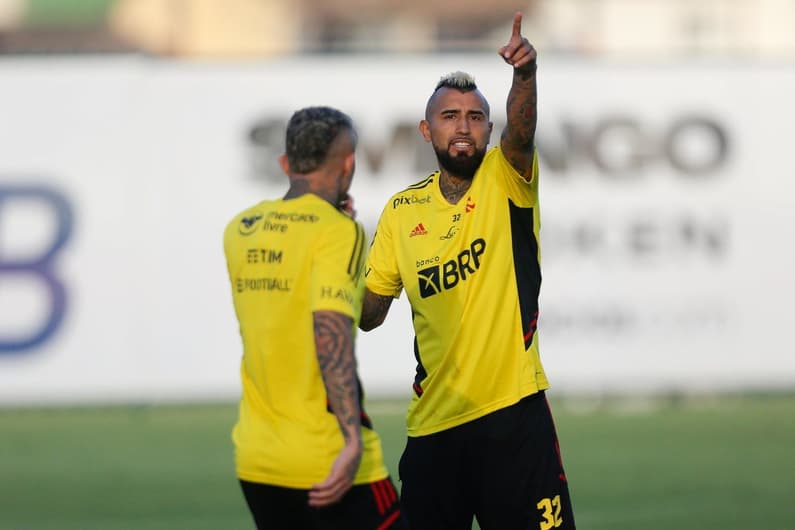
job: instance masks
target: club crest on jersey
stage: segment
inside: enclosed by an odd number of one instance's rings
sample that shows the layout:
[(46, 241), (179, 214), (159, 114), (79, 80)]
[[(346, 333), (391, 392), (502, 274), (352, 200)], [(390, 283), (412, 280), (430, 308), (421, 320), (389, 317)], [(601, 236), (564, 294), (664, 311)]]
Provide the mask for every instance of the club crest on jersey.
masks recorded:
[(413, 228), (409, 235), (409, 237), (411, 237), (423, 235), (427, 235), (427, 230), (424, 226), (423, 223), (420, 223)]
[(481, 264), (481, 256), (485, 253), (486, 243), (484, 239), (478, 238), (473, 241), (468, 248), (460, 252), (455, 258), (438, 265), (425, 268), (418, 271), (419, 294), (423, 299), (456, 287), (460, 281), (465, 281), (479, 269)]
[(473, 210), (475, 209), (475, 203), (473, 202), (471, 197), (467, 197), (467, 200), (465, 206), (465, 213), (469, 213)]

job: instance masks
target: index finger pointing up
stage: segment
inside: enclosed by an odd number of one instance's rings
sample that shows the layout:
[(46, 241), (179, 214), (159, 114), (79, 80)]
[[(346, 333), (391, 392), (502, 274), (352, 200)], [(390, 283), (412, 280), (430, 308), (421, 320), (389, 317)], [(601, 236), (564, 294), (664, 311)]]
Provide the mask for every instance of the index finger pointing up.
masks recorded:
[(521, 37), (521, 30), (522, 12), (516, 12), (514, 16), (513, 23), (512, 36)]

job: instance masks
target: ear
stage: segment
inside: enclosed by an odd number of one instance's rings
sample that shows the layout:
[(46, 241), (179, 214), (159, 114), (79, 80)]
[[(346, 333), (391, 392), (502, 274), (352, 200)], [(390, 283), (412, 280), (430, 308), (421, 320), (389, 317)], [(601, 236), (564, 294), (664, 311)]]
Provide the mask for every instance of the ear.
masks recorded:
[(346, 155), (343, 161), (343, 167), (345, 175), (352, 176), (355, 170), (355, 152), (351, 152)]
[(290, 167), (288, 159), (286, 155), (287, 154), (283, 154), (279, 156), (279, 163), (282, 170), (287, 176), (290, 176)]
[(430, 129), (430, 125), (428, 121), (423, 119), (419, 124), (418, 128), (423, 137), (426, 142), (431, 142)]

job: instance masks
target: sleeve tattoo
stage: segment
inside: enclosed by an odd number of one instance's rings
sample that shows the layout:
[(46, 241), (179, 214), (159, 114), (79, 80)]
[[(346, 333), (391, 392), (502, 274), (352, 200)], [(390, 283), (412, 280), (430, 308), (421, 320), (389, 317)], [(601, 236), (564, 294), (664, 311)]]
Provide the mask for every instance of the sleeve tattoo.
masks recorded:
[(318, 311), (313, 313), (315, 341), (319, 366), (326, 390), (330, 408), (337, 418), (341, 431), (347, 443), (360, 437), (361, 417), (353, 338), (353, 322), (351, 318), (341, 313), (330, 311)]
[(514, 77), (507, 101), (507, 126), (503, 132), (502, 145), (504, 153), (509, 162), (524, 176), (528, 177), (532, 167), (532, 154), (534, 150), (535, 135), (537, 122), (537, 102), (536, 69), (535, 62), (531, 66), (514, 72)]

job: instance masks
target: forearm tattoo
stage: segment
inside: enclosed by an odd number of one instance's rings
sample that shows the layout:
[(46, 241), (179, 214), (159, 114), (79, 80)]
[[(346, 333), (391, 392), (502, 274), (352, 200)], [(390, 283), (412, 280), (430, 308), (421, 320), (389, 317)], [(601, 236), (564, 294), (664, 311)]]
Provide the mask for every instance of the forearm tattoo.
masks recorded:
[(380, 325), (384, 320), (392, 302), (392, 297), (379, 295), (366, 291), (365, 293), (359, 327), (363, 330), (368, 331)]
[(314, 333), (318, 360), (330, 407), (337, 419), (346, 441), (359, 436), (361, 420), (353, 339), (352, 319), (340, 313), (329, 311), (316, 311), (314, 315)]
[(536, 70), (534, 62), (532, 67), (516, 70), (507, 101), (507, 116), (508, 120), (503, 146), (506, 157), (516, 168), (522, 168), (528, 165), (528, 154), (533, 152), (537, 118), (537, 97)]

